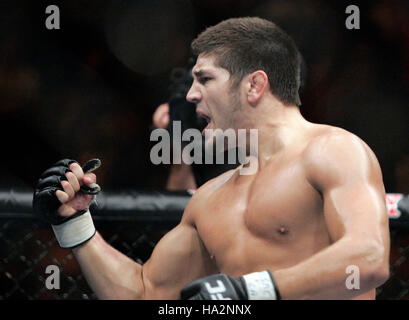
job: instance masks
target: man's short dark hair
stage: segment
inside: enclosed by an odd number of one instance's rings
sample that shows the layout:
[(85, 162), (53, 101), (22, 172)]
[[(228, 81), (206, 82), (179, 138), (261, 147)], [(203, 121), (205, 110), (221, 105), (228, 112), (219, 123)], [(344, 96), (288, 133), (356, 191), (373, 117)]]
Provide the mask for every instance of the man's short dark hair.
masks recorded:
[(298, 91), (300, 86), (300, 66), (301, 56), (294, 42), (289, 35), (273, 23), (267, 20), (255, 17), (246, 17), (244, 18), (234, 18), (223, 21), (216, 25), (208, 28), (200, 34), (192, 43), (193, 54), (214, 54), (216, 58), (216, 65), (229, 71), (234, 87), (240, 83), (244, 76), (258, 70), (263, 70), (268, 75), (271, 91), (281, 102), (287, 105), (301, 105)]

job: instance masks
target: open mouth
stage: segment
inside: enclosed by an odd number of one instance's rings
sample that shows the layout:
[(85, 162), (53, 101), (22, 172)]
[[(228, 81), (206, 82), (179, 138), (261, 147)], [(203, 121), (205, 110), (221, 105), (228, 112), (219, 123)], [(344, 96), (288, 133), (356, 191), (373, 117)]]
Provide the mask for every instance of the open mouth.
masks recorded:
[(207, 125), (203, 130), (202, 133), (202, 135), (204, 135), (206, 130), (210, 128), (211, 124), (211, 118), (207, 115), (201, 111), (198, 110), (196, 111), (198, 115), (206, 121)]

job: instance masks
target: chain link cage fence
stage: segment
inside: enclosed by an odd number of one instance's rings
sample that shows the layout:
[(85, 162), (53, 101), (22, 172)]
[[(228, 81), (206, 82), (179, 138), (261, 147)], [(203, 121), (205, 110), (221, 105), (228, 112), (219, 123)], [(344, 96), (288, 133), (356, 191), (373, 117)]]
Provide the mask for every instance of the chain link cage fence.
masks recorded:
[[(0, 194), (0, 202), (7, 205), (0, 205), (0, 260), (0, 300), (95, 300), (96, 296), (89, 287), (71, 251), (60, 248), (49, 225), (33, 217), (27, 210), (30, 205), (30, 193), (15, 194)], [(178, 194), (175, 201), (172, 195), (159, 193), (151, 194), (128, 193), (124, 194), (119, 194), (115, 201), (107, 201), (114, 198), (113, 194), (103, 196), (103, 203), (94, 213), (95, 226), (105, 240), (115, 248), (139, 263), (143, 264), (149, 257), (154, 247), (161, 237), (178, 223), (184, 208), (190, 196)], [(391, 225), (390, 278), (381, 287), (377, 288), (377, 300), (409, 300), (409, 234), (407, 229), (402, 229), (397, 222), (393, 221)], [(59, 288), (47, 289), (46, 280), (50, 273), (46, 270), (49, 265), (58, 267), (60, 271)], [(4, 212), (6, 206), (10, 212)], [(151, 201), (155, 200), (153, 207)], [(20, 198), (16, 203), (15, 198)]]
[[(96, 299), (95, 295), (91, 290), (81, 273), (80, 269), (71, 251), (60, 248), (49, 226), (32, 219), (8, 219), (0, 221), (0, 299)], [(170, 225), (123, 221), (96, 221), (95, 226), (105, 240), (118, 250), (140, 263), (145, 262), (149, 257), (156, 243), (172, 226)], [(51, 274), (46, 272), (46, 268), (51, 265), (57, 266), (60, 271), (59, 284), (60, 289), (46, 289), (46, 278)]]

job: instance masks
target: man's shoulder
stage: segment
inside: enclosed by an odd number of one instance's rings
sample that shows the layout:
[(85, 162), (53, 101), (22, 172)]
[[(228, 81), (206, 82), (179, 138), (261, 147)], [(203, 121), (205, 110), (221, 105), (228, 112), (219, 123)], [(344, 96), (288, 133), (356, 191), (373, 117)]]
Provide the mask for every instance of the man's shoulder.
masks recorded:
[(322, 160), (322, 158), (334, 156), (337, 157), (341, 155), (345, 156), (344, 152), (361, 150), (369, 151), (370, 149), (368, 145), (360, 138), (356, 135), (344, 129), (338, 127), (326, 125), (316, 125), (312, 132), (303, 152), (303, 159), (310, 161), (317, 161)]
[(196, 198), (202, 199), (207, 197), (215, 192), (221, 187), (234, 175), (237, 170), (239, 170), (239, 166), (237, 168), (230, 170), (227, 171), (212, 179), (211, 179), (202, 185), (195, 193)]
[(188, 204), (185, 211), (184, 216), (187, 219), (193, 219), (194, 220), (196, 214), (202, 212), (201, 207), (207, 207), (208, 201), (215, 192), (220, 188), (232, 177), (239, 167), (238, 168), (229, 170), (214, 178), (208, 181), (198, 188), (193, 195)]
[(328, 181), (332, 179), (343, 179), (356, 177), (357, 178), (379, 173), (380, 169), (378, 161), (374, 153), (364, 141), (356, 135), (348, 131), (341, 128), (329, 126), (318, 127), (317, 132), (312, 136), (304, 150), (302, 158), (303, 164), (306, 171), (306, 175), (309, 181)]

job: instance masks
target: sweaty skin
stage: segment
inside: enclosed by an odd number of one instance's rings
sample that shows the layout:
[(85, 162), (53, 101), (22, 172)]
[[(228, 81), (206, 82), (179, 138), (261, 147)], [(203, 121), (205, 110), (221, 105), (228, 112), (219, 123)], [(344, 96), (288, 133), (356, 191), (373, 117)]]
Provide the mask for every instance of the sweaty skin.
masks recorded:
[[(205, 184), (196, 192), (187, 206), (180, 224), (164, 236), (156, 246), (149, 260), (141, 266), (107, 244), (98, 233), (90, 240), (73, 251), (89, 284), (100, 299), (178, 299), (181, 289), (191, 282), (202, 277), (220, 272), (236, 277), (256, 271), (271, 270), (283, 299), (375, 299), (375, 287), (385, 282), (389, 275), (389, 232), (381, 170), (374, 154), (362, 140), (343, 129), (311, 123), (304, 119), (296, 106), (284, 106), (268, 92), (268, 81), (262, 71), (251, 74), (242, 81), (238, 97), (229, 95), (228, 90), (229, 76), (224, 69), (216, 67), (212, 57), (200, 55), (193, 71), (200, 69), (211, 79), (201, 80), (202, 73), (194, 72), (194, 83), (186, 98), (197, 104), (198, 110), (210, 118), (210, 128), (259, 128), (258, 172), (252, 175), (240, 175), (239, 168), (229, 171)], [(359, 269), (359, 289), (348, 289), (346, 285), (348, 275), (346, 268), (356, 265)], [(72, 195), (67, 198), (60, 193), (59, 198), (65, 208), (76, 202), (72, 190), (66, 190)], [(78, 181), (84, 181), (83, 173), (73, 164)], [(92, 174), (85, 183), (96, 182), (96, 177)], [(224, 119), (225, 113), (230, 113), (230, 118)]]

